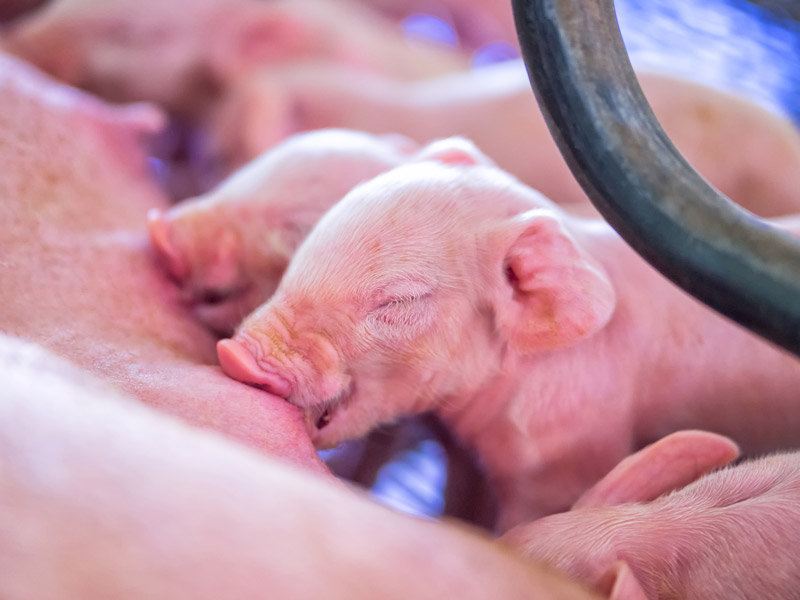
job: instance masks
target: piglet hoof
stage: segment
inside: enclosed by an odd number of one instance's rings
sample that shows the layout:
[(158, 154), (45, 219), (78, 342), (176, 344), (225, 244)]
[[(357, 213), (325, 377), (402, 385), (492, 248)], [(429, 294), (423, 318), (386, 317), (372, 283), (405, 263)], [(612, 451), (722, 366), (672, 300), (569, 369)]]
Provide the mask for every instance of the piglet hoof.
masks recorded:
[(183, 281), (188, 276), (188, 268), (181, 254), (172, 241), (170, 234), (171, 227), (161, 210), (156, 209), (152, 209), (147, 213), (148, 227), (151, 242), (164, 263), (168, 272), (179, 281)]
[(253, 355), (240, 343), (231, 339), (223, 339), (218, 342), (217, 351), (222, 370), (230, 377), (244, 383), (253, 384), (271, 393), (283, 398), (287, 398), (291, 390), (290, 383), (279, 374), (269, 372), (258, 365)]

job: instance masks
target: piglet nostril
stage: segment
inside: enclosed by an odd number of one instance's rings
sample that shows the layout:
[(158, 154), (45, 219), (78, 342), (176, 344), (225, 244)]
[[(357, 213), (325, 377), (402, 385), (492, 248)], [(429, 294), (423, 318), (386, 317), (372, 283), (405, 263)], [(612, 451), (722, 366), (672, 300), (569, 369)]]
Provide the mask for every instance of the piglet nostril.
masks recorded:
[(217, 343), (217, 352), (222, 369), (230, 377), (244, 383), (255, 384), (266, 391), (286, 399), (291, 391), (291, 387), (288, 381), (278, 373), (271, 372), (258, 365), (253, 355), (239, 342), (229, 339), (223, 339)]

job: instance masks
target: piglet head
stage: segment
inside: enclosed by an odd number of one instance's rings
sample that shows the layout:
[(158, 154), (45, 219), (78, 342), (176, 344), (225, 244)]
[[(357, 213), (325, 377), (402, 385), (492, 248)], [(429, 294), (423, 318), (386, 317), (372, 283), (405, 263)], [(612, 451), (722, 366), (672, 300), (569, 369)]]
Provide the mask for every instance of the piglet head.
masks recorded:
[(409, 154), (409, 141), (401, 137), (378, 136), (342, 130), (322, 130), (287, 140), (231, 176), (216, 189), (201, 197), (185, 201), (166, 213), (154, 211), (149, 215), (151, 240), (166, 269), (181, 288), (188, 303), (193, 305), (199, 318), (218, 332), (229, 335), (241, 319), (273, 294), (292, 255), (322, 214), (357, 184), (402, 162)]
[(559, 211), (551, 203), (497, 169), (464, 139), (441, 141), (422, 151), (418, 159), (357, 187), (325, 215), (298, 250), (273, 298), (244, 321), (232, 341), (221, 341), (218, 352), (223, 369), (237, 379), (265, 387), (305, 410), (311, 435), (319, 446), (330, 446), (398, 416), (439, 408), (452, 408), (492, 393), (493, 381), (501, 378), (513, 357), (572, 344), (603, 326), (613, 308), (614, 292), (600, 268), (581, 249), (562, 224)]

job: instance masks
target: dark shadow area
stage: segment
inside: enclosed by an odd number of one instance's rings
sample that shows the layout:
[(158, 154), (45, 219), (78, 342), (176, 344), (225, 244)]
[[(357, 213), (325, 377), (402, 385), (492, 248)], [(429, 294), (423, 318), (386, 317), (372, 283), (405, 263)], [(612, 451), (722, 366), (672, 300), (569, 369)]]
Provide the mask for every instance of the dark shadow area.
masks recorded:
[(12, 21), (47, 4), (50, 0), (3, 0), (0, 4), (0, 25)]

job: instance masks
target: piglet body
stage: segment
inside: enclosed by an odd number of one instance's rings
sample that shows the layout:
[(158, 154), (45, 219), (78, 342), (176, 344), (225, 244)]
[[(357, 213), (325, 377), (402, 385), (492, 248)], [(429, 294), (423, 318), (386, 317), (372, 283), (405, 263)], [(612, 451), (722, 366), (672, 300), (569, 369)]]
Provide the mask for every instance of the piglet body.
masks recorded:
[[(255, 70), (237, 82), (214, 120), (213, 131), (225, 153), (235, 161), (248, 161), (290, 133), (327, 127), (349, 128), (376, 133), (398, 132), (424, 144), (439, 138), (462, 134), (473, 141), (498, 165), (559, 204), (589, 203), (555, 145), (530, 88), (523, 62), (513, 61), (465, 72), (455, 73), (418, 82), (403, 82), (380, 74), (359, 72), (345, 66), (295, 63), (266, 71)], [(676, 77), (639, 69), (636, 76), (656, 116), (678, 150), (709, 182), (743, 207), (761, 216), (776, 217), (800, 211), (797, 193), (800, 186), (800, 134), (792, 122), (745, 99)]]
[[(568, 508), (588, 488), (631, 451), (676, 429), (701, 428), (730, 436), (748, 453), (796, 445), (800, 439), (800, 414), (796, 409), (800, 362), (708, 310), (661, 277), (639, 257), (604, 222), (574, 218), (495, 167), (465, 140), (446, 140), (421, 151), (417, 162), (401, 166), (358, 187), (326, 214), (299, 249), (273, 298), (244, 321), (233, 338), (217, 344), (222, 367), (229, 375), (277, 393), (302, 409), (315, 444), (326, 448), (400, 415), (435, 410), (479, 455), (500, 496), (502, 528)], [(284, 383), (271, 389), (270, 379)]]
[(153, 101), (174, 111), (199, 116), (224, 94), (228, 86), (254, 66), (273, 67), (301, 60), (319, 61), (328, 65), (347, 64), (359, 70), (373, 71), (405, 79), (414, 79), (451, 72), (466, 67), (467, 60), (451, 47), (404, 39), (399, 27), (350, 2), (306, 0), (262, 2), (255, 0), (203, 0), (141, 3), (134, 0), (57, 0), (18, 20), (4, 36), (5, 48), (67, 83), (84, 87), (106, 98), (121, 101)]
[[(800, 548), (800, 453), (784, 453), (750, 461), (712, 473), (685, 487), (661, 497), (646, 492), (638, 498), (634, 491), (643, 484), (650, 489), (671, 466), (646, 457), (632, 456), (633, 461), (643, 462), (624, 473), (613, 472), (599, 484), (590, 501), (566, 513), (550, 516), (512, 530), (504, 538), (529, 556), (558, 568), (588, 583), (602, 588), (605, 575), (623, 560), (648, 598), (654, 600), (675, 598), (705, 600), (744, 598), (792, 599), (797, 597)], [(627, 500), (618, 504), (613, 498), (615, 488), (624, 490)], [(648, 478), (637, 482), (635, 471)], [(674, 473), (683, 470), (680, 465), (672, 465)], [(660, 443), (676, 442), (667, 438)]]

